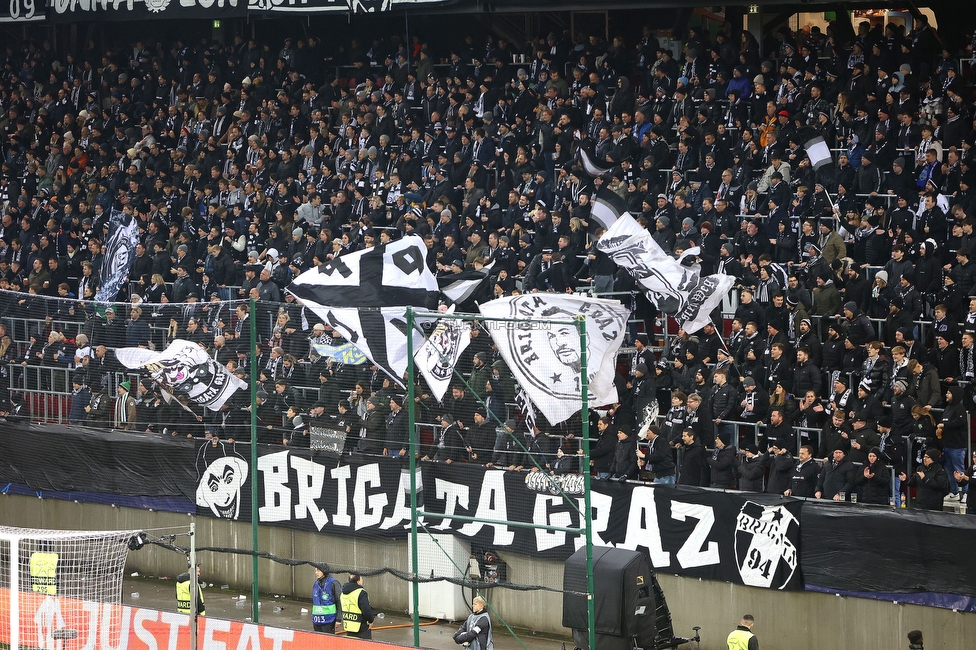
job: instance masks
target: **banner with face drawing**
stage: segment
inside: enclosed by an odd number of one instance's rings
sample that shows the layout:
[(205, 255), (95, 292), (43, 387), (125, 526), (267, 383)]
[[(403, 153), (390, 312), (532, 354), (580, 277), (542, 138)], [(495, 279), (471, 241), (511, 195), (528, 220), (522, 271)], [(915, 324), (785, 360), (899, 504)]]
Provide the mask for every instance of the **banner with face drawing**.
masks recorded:
[(146, 371), (160, 387), (168, 399), (183, 396), (191, 403), (203, 406), (213, 411), (219, 411), (224, 404), (237, 390), (247, 388), (247, 384), (208, 356), (206, 351), (194, 342), (175, 338), (165, 350), (157, 352), (141, 348), (121, 348), (116, 351), (116, 357), (122, 365), (128, 368)]
[(531, 400), (552, 425), (562, 422), (581, 409), (582, 383), (581, 371), (582, 349), (579, 330), (569, 322), (585, 317), (587, 367), (590, 407), (614, 403), (618, 399), (614, 381), (616, 354), (622, 344), (630, 311), (618, 301), (557, 294), (540, 293), (496, 299), (480, 306), (482, 315), (489, 318), (518, 319), (523, 322), (487, 321), (484, 325), (489, 331), (502, 357)]

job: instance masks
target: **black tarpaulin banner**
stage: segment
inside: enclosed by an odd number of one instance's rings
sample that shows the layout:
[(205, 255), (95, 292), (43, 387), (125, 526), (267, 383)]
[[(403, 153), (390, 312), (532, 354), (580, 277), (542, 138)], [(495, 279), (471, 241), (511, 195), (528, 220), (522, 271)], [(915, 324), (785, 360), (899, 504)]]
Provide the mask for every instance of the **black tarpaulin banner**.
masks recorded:
[(196, 474), (193, 469), (193, 459), (199, 442), (182, 438), (165, 437), (160, 434), (130, 433), (64, 425), (58, 426), (7, 423), (0, 426), (0, 482), (22, 483), (37, 491), (79, 491), (134, 496), (183, 497), (192, 501)]
[(806, 501), (802, 513), (802, 565), (806, 582), (819, 587), (849, 591), (896, 593), (925, 592), (971, 594), (976, 583), (976, 564), (973, 557), (973, 543), (976, 538), (976, 518), (928, 511), (840, 507)]

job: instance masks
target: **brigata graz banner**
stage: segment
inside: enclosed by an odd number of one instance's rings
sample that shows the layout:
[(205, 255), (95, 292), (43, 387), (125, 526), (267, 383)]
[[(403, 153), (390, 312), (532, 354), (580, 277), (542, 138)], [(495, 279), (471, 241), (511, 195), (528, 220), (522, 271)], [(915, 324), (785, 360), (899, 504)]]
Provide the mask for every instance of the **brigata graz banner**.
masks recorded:
[[(656, 570), (773, 589), (799, 589), (804, 584), (852, 592), (969, 594), (976, 581), (976, 565), (969, 541), (976, 535), (976, 518), (949, 514), (786, 499), (769, 495), (593, 481), (591, 493), (594, 543), (647, 551)], [(70, 498), (103, 502), (105, 495), (141, 496), (150, 508), (165, 498), (195, 505), (197, 514), (247, 521), (251, 520), (249, 446), (172, 438), (152, 434), (103, 431), (81, 427), (32, 425), (0, 421), (0, 486), (15, 482), (39, 493), (71, 492)], [(418, 500), (426, 515), (422, 523), (433, 532), (452, 533), (484, 548), (563, 561), (584, 543), (580, 534), (516, 527), (505, 522), (535, 523), (562, 528), (578, 528), (583, 500), (582, 477), (518, 473), (465, 464), (419, 463)], [(332, 453), (260, 445), (257, 472), (260, 523), (342, 535), (367, 535), (401, 540), (408, 535), (411, 515), (409, 468), (404, 459), (366, 457), (338, 458)], [(459, 517), (487, 519), (493, 523), (464, 522)]]
[[(778, 589), (801, 589), (799, 563), (799, 503), (763, 495), (747, 496), (691, 490), (594, 482), (592, 493), (594, 540), (597, 544), (647, 550), (657, 570)], [(583, 501), (582, 478), (576, 475), (560, 483), (565, 498), (550, 478), (542, 474), (526, 474), (461, 464), (422, 463), (418, 470), (418, 496), (430, 532), (451, 532), (480, 546), (558, 560), (566, 559), (585, 543), (581, 534), (523, 528), (507, 522), (528, 523), (579, 529)], [(261, 522), (342, 534), (369, 534), (403, 538), (408, 534), (411, 519), (409, 466), (401, 459), (355, 457), (341, 461), (304, 450), (276, 450), (264, 448), (258, 460), (259, 488), (258, 514)], [(198, 513), (249, 520), (249, 478), (241, 450), (228, 445), (203, 444), (197, 459), (199, 479), (196, 495)], [(465, 522), (455, 516), (473, 517), (498, 523)]]

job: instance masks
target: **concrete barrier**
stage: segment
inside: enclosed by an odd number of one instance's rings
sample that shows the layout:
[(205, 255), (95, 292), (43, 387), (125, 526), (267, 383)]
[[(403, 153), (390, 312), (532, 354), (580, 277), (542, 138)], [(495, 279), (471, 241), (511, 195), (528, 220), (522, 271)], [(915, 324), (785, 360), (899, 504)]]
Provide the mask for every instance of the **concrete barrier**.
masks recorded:
[[(726, 649), (725, 638), (743, 613), (753, 613), (758, 621), (755, 630), (764, 649), (819, 650), (826, 647), (878, 650), (907, 647), (906, 633), (912, 629), (924, 630), (927, 648), (960, 648), (976, 637), (976, 614), (956, 613), (949, 610), (807, 592), (782, 592), (659, 574), (672, 614), (677, 635), (689, 636), (693, 625), (702, 625), (702, 650)], [(197, 521), (197, 545), (251, 549), (251, 524), (211, 518), (17, 495), (0, 495), (0, 524), (36, 528), (92, 530), (129, 529), (156, 529), (156, 533), (187, 531), (191, 520)], [(307, 559), (366, 570), (389, 567), (410, 571), (406, 542), (326, 535), (266, 525), (259, 530), (260, 549), (285, 558)], [(562, 595), (544, 591), (526, 592), (498, 589), (488, 594), (494, 608), (513, 626), (546, 633), (567, 634), (561, 623)], [(260, 560), (260, 584), (262, 591), (306, 598), (313, 574), (309, 566), (295, 567)], [(244, 555), (202, 553), (199, 557), (204, 575), (211, 581), (249, 591), (251, 584), (251, 557)], [(509, 579), (517, 583), (562, 586), (562, 563), (504, 553)], [(149, 545), (129, 555), (127, 570), (145, 574), (174, 576), (185, 570), (185, 561), (179, 554)], [(407, 610), (409, 584), (388, 574), (367, 579), (370, 599), (379, 608), (395, 611)], [(186, 544), (186, 537), (177, 539), (177, 544)]]

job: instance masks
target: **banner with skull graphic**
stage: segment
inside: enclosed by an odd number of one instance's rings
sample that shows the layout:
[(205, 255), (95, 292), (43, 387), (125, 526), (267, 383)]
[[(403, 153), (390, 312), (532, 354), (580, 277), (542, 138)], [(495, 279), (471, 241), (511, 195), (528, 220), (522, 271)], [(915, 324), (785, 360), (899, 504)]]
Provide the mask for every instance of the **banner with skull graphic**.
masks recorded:
[(120, 290), (129, 280), (129, 275), (133, 265), (136, 246), (139, 242), (138, 221), (130, 215), (113, 209), (109, 222), (109, 234), (105, 242), (105, 249), (100, 271), (101, 284), (98, 288), (95, 298), (97, 302), (110, 302), (115, 300)]
[(219, 411), (236, 390), (247, 388), (247, 384), (207, 355), (207, 351), (195, 343), (181, 339), (176, 339), (161, 353), (142, 348), (121, 348), (116, 351), (116, 357), (121, 364), (130, 369), (145, 371), (159, 386), (168, 399), (184, 397), (191, 403), (203, 406), (213, 411)]

